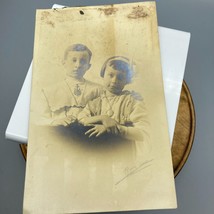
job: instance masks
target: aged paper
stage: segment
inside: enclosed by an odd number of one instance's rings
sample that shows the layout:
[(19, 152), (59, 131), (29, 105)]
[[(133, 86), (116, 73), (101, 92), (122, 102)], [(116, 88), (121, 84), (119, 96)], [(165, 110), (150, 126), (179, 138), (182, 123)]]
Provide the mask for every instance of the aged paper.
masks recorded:
[(43, 10), (37, 10), (36, 19), (32, 89), (30, 117), (29, 138), (24, 201), (24, 213), (79, 213), (170, 208), (176, 208), (176, 200), (165, 104), (160, 59), (156, 11), (155, 2), (138, 3)]

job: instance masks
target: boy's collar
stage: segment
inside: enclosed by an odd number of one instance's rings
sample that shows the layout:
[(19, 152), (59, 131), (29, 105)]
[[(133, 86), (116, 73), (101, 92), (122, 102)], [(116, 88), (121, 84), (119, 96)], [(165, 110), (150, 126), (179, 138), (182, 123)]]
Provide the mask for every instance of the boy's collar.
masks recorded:
[(71, 77), (67, 76), (66, 76), (65, 80), (70, 84), (78, 84), (76, 83), (80, 84), (84, 84), (86, 80), (84, 78), (80, 79), (75, 79)]

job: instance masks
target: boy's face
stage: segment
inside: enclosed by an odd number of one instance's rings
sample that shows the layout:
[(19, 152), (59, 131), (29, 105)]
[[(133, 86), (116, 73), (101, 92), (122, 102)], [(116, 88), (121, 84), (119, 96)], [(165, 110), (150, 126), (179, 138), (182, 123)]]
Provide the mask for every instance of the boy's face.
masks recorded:
[(106, 89), (112, 93), (116, 94), (120, 94), (122, 91), (125, 85), (127, 84), (126, 79), (126, 72), (120, 71), (115, 69), (110, 66), (107, 66), (105, 71), (104, 78), (104, 85)]
[(68, 76), (78, 79), (82, 78), (87, 70), (89, 69), (91, 65), (90, 64), (90, 59), (89, 55), (87, 51), (69, 51), (65, 60), (65, 68)]

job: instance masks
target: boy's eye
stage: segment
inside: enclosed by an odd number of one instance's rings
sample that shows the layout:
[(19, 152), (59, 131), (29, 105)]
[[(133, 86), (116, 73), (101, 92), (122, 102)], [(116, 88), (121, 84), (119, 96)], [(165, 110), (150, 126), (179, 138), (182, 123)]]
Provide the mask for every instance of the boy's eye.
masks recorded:
[(78, 60), (75, 58), (73, 58), (72, 61), (75, 62)]

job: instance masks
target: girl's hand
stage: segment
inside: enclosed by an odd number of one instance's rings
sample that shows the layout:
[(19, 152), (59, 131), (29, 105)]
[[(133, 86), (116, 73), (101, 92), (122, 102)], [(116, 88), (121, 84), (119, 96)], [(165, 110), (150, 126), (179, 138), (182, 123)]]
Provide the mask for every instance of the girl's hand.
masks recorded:
[(93, 136), (97, 137), (103, 134), (107, 131), (106, 127), (103, 125), (95, 125), (94, 127), (88, 130), (85, 134), (90, 136), (89, 137), (89, 138)]
[(103, 116), (102, 123), (106, 128), (108, 133), (116, 134), (120, 133), (119, 132), (117, 125), (118, 125), (117, 121), (116, 121), (108, 116)]

